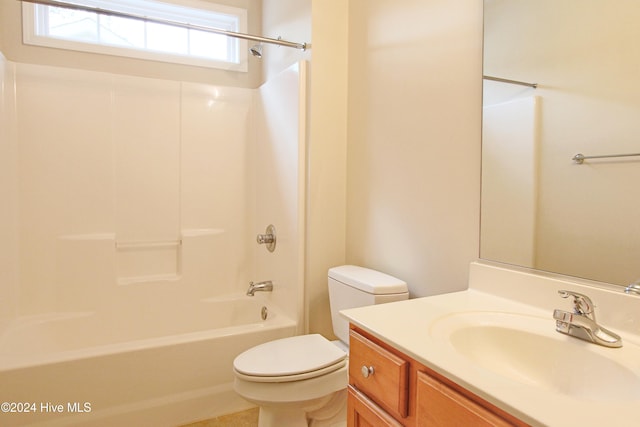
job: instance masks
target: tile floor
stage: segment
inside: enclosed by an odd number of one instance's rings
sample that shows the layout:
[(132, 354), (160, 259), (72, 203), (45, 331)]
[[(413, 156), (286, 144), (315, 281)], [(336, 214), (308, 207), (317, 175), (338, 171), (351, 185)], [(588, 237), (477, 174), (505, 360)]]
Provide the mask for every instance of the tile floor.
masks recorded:
[(244, 411), (226, 415), (182, 426), (180, 427), (258, 427), (258, 418), (259, 408), (254, 408)]

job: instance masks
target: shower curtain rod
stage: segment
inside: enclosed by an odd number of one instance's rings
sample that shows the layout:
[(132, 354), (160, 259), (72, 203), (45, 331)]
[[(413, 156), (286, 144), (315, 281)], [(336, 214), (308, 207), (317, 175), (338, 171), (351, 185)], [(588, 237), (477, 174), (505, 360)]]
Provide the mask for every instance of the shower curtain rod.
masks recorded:
[(83, 11), (96, 13), (104, 15), (140, 20), (142, 21), (167, 25), (183, 28), (219, 34), (241, 39), (254, 41), (288, 47), (303, 50), (303, 51), (310, 47), (307, 43), (296, 43), (280, 39), (276, 39), (258, 36), (209, 27), (161, 19), (146, 17), (146, 16), (108, 10), (100, 8), (80, 5), (54, 0), (17, 0), (24, 2)]
[(514, 80), (485, 75), (484, 74), (483, 79), (493, 81), (511, 84), (520, 85), (535, 88), (533, 89), (537, 88), (538, 84), (536, 83), (530, 83)]

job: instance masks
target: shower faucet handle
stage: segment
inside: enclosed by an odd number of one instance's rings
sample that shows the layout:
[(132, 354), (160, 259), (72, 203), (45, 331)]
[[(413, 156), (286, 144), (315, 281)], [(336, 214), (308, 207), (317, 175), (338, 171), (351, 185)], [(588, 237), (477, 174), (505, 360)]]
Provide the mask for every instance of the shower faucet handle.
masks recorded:
[(273, 243), (275, 240), (275, 236), (272, 234), (258, 234), (257, 237), (257, 243), (260, 244), (266, 244)]
[(258, 244), (265, 244), (268, 251), (273, 252), (276, 246), (276, 231), (274, 225), (269, 225), (266, 229), (265, 234), (258, 234), (256, 239)]

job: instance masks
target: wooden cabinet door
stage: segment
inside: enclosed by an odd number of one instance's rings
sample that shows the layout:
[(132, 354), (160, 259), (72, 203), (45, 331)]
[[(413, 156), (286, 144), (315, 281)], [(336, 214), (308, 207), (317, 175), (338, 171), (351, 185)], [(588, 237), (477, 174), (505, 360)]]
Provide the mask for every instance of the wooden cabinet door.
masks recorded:
[(402, 427), (402, 425), (385, 412), (362, 393), (350, 385), (348, 388), (348, 394), (347, 427)]
[(365, 394), (397, 419), (407, 417), (408, 413), (409, 371), (410, 365), (408, 361), (388, 351), (354, 330), (350, 330), (349, 383)]
[(416, 413), (418, 425), (422, 427), (458, 427), (462, 426), (485, 427), (505, 427), (514, 425), (463, 395), (445, 384), (423, 372), (418, 372), (416, 400), (417, 404)]

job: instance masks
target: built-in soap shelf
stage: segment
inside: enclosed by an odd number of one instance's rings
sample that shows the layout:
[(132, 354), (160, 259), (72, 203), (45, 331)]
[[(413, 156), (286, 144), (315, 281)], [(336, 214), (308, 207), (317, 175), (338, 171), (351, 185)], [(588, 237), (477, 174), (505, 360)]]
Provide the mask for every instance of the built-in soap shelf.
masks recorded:
[[(101, 247), (110, 246), (114, 254), (116, 281), (118, 285), (124, 285), (162, 281), (179, 281), (182, 275), (183, 247), (186, 241), (193, 241), (225, 233), (223, 229), (182, 229), (177, 239), (151, 240), (118, 240), (115, 233), (95, 233), (64, 235), (58, 236), (61, 241), (72, 241), (76, 245), (83, 241), (87, 242), (86, 249), (91, 250), (97, 245)], [(98, 253), (104, 254), (104, 250)]]

